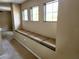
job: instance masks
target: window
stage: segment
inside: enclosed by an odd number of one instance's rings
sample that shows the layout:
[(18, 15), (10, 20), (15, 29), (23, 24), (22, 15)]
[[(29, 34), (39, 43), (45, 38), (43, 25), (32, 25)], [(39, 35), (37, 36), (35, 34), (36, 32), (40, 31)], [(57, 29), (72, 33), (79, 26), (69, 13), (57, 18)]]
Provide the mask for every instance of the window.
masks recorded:
[(44, 7), (46, 8), (44, 8), (45, 14), (44, 12), (45, 16), (44, 19), (45, 17), (45, 21), (57, 21), (58, 9), (58, 2), (57, 1), (53, 1), (51, 2), (46, 3)]
[(24, 21), (28, 21), (28, 11), (29, 10), (25, 9), (22, 14), (23, 18)]
[(30, 13), (31, 17), (31, 21), (39, 21), (39, 7), (37, 6), (33, 7), (32, 7), (30, 11), (31, 15)]

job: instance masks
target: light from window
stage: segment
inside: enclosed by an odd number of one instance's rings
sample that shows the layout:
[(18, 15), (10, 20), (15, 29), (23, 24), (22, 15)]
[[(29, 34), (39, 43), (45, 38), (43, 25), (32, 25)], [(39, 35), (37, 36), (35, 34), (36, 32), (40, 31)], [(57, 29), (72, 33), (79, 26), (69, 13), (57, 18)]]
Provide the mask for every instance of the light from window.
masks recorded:
[(58, 9), (58, 2), (56, 1), (51, 1), (53, 2), (49, 2), (45, 4), (45, 21), (57, 21)]
[(28, 10), (26, 8), (23, 12), (22, 17), (23, 15), (23, 20), (26, 21), (28, 21)]
[(39, 21), (39, 7), (37, 6), (33, 7), (32, 6), (31, 13), (31, 21)]

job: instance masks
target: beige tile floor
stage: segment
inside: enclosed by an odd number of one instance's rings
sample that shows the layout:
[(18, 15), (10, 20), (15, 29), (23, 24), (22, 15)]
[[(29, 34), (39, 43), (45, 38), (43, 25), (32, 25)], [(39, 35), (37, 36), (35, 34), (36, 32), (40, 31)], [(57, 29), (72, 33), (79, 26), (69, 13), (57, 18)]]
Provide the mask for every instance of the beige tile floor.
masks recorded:
[(4, 49), (4, 51), (3, 55), (0, 56), (0, 59), (38, 59), (33, 55), (26, 49), (22, 46), (15, 40), (7, 41), (9, 40), (3, 40), (2, 44)]

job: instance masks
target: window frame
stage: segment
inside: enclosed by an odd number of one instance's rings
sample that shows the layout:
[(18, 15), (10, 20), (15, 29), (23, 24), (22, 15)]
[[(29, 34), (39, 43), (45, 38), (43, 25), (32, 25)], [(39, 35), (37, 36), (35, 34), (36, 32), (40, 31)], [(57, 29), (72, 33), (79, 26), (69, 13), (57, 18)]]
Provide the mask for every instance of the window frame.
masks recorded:
[[(22, 20), (28, 22), (29, 20), (29, 10), (28, 9), (24, 9), (22, 12)], [(27, 10), (27, 15), (26, 17), (24, 11)], [(27, 17), (27, 20), (24, 18)]]
[[(40, 21), (39, 18), (40, 14), (39, 16), (39, 6), (34, 6), (30, 8), (30, 21), (32, 22), (39, 22)], [(38, 20), (36, 21), (33, 19), (33, 8), (36, 8), (34, 7), (38, 7)]]
[[(44, 10), (43, 8), (44, 12), (44, 22), (57, 22), (58, 20), (58, 5), (57, 8), (57, 21), (53, 21), (53, 15), (52, 16), (52, 21), (46, 21), (46, 4), (54, 3), (57, 2), (58, 4), (58, 1), (49, 1), (51, 2), (44, 3), (43, 6)], [(53, 14), (53, 12), (51, 13)]]

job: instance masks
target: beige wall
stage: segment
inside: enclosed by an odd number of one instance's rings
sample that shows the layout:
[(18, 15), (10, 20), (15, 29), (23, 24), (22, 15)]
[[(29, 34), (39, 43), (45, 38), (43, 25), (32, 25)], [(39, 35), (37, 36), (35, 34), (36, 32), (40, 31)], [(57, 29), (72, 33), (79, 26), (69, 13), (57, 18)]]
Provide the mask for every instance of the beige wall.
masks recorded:
[(0, 27), (5, 27), (3, 28), (7, 27), (10, 31), (12, 28), (12, 20), (10, 11), (2, 11), (4, 12), (0, 12)]
[(79, 4), (79, 0), (59, 0), (60, 4), (59, 5), (59, 16), (58, 21), (58, 25), (57, 29), (58, 27), (57, 32), (57, 43), (56, 41), (57, 45), (57, 51), (56, 56), (57, 54), (56, 58), (57, 57), (56, 59), (79, 59), (79, 6), (78, 8)]
[(12, 4), (12, 15), (13, 27), (14, 30), (19, 28), (21, 23), (19, 22), (21, 22), (20, 19), (21, 21), (20, 17), (21, 19), (20, 14), (20, 5), (18, 4)]
[[(28, 1), (27, 3), (22, 4), (22, 10), (26, 9), (27, 7), (28, 11), (30, 7), (35, 6), (39, 6), (39, 20), (41, 21), (37, 22), (27, 22), (23, 21), (23, 28), (27, 30), (31, 30), (30, 31), (38, 33), (48, 37), (55, 38), (56, 38), (56, 31), (57, 23), (55, 22), (43, 22), (44, 18), (43, 15), (44, 17), (43, 4), (49, 1), (52, 1), (50, 0), (30, 0), (32, 1)], [(29, 14), (29, 16), (30, 16), (30, 15)]]

